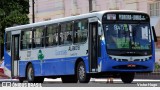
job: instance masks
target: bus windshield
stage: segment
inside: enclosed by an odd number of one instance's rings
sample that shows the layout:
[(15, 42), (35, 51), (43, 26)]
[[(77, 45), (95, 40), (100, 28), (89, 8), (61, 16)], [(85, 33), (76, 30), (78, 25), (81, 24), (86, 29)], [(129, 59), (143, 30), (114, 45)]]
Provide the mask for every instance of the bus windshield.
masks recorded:
[(105, 34), (105, 38), (107, 47), (107, 49), (117, 50), (116, 49), (120, 50), (118, 49), (125, 50), (150, 50), (151, 48), (151, 38), (150, 27), (148, 23), (138, 23), (134, 24), (130, 23), (104, 23), (103, 26)]

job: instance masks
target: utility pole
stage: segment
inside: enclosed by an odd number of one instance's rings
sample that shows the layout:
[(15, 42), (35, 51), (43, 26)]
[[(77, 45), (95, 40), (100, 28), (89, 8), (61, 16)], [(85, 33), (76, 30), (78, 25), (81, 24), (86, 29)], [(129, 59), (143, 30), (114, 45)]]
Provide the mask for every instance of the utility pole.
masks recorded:
[(92, 10), (92, 0), (89, 0), (89, 12), (93, 11)]
[(34, 5), (35, 4), (34, 0), (32, 0), (32, 22), (35, 23), (35, 18)]

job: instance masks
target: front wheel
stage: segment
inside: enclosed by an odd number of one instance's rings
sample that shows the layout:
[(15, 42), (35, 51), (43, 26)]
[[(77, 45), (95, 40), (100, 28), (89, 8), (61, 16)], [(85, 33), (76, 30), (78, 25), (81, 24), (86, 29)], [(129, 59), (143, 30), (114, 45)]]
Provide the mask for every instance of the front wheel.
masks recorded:
[(120, 75), (121, 77), (121, 81), (122, 79), (123, 83), (131, 83), (133, 81), (135, 74), (136, 73), (121, 73)]
[(82, 61), (80, 62), (79, 63), (77, 67), (77, 77), (80, 83), (87, 83), (91, 80), (90, 79), (89, 75), (87, 75), (85, 66), (83, 62)]

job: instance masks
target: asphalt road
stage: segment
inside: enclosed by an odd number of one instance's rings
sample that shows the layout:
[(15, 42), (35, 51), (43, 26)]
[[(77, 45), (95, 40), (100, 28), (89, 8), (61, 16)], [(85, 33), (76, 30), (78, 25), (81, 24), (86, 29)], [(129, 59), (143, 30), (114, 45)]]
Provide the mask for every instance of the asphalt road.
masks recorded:
[(130, 84), (125, 84), (121, 82), (108, 83), (104, 82), (92, 82), (85, 84), (77, 83), (79, 84), (72, 84), (74, 83), (70, 84), (64, 84), (60, 82), (44, 82), (46, 83), (42, 84), (42, 87), (160, 87), (160, 82), (133, 82)]
[[(18, 82), (17, 80), (13, 81), (15, 80), (8, 81), (10, 80), (6, 81), (1, 80), (0, 83), (0, 87), (2, 87), (2, 82), (4, 87), (5, 86), (6, 86), (8, 84), (12, 84), (12, 87), (37, 87), (41, 86), (44, 87), (160, 87), (160, 80), (148, 80), (150, 79), (146, 80), (148, 79), (143, 80), (139, 79), (134, 80), (131, 84), (125, 84), (119, 79), (114, 80), (114, 82), (112, 83), (106, 83), (106, 79), (102, 79), (90, 81), (89, 83), (69, 83), (65, 84), (67, 83), (62, 83), (61, 80), (52, 80), (48, 79), (50, 80), (45, 80), (43, 84), (28, 84), (27, 82), (21, 83), (23, 84), (19, 83)], [(7, 84), (6, 83), (7, 81)]]

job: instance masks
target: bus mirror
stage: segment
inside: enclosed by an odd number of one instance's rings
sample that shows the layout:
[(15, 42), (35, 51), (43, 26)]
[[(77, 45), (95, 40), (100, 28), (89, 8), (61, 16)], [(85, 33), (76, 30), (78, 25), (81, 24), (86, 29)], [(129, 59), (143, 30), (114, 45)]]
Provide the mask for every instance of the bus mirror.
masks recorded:
[(102, 30), (101, 23), (98, 19), (98, 35), (101, 36), (102, 34)]
[(102, 35), (102, 32), (101, 27), (98, 27), (98, 35)]
[(154, 42), (157, 42), (157, 39), (155, 29), (153, 25), (152, 27), (153, 34), (154, 40)]

